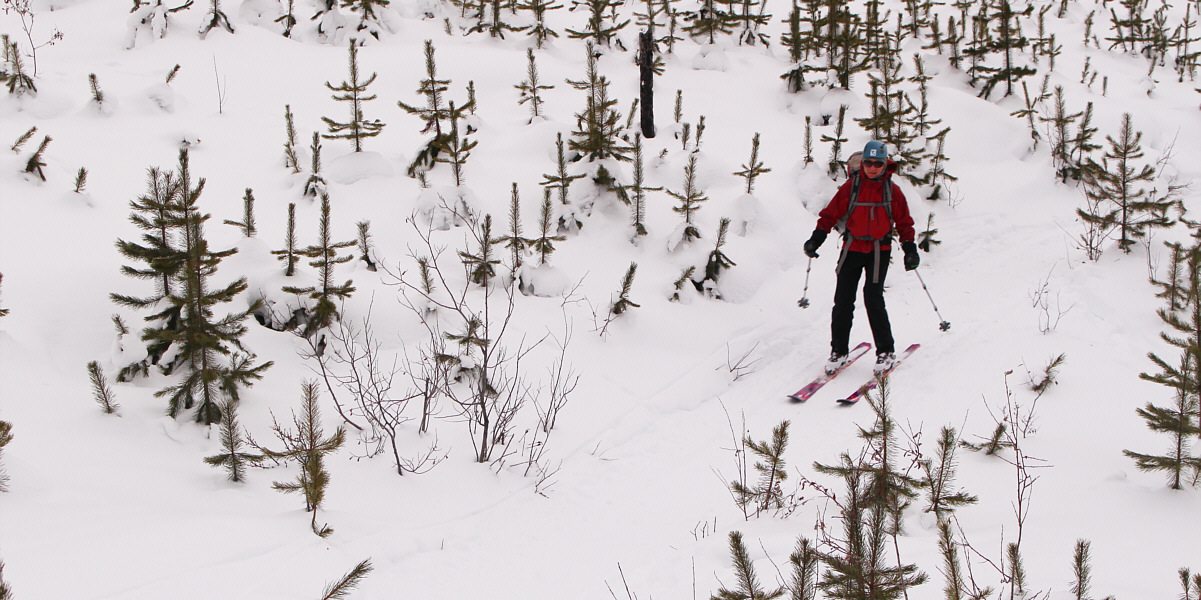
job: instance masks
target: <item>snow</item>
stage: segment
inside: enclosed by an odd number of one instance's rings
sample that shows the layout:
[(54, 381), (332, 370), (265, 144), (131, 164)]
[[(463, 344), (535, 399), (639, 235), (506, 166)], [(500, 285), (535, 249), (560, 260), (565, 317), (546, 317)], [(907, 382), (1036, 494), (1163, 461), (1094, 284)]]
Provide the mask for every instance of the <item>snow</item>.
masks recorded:
[[(837, 528), (833, 507), (809, 488), (793, 514), (745, 519), (725, 486), (736, 473), (734, 446), (743, 433), (762, 441), (781, 420), (791, 421), (788, 491), (803, 475), (840, 492), (839, 484), (812, 470), (861, 447), (857, 428), (872, 426), (870, 406), (833, 403), (870, 374), (864, 359), (802, 406), (784, 399), (819, 371), (827, 353), (836, 243), (830, 239), (810, 271), (807, 309), (797, 308), (809, 263), (800, 248), (837, 183), (826, 176), (822, 118), (849, 104), (846, 155), (868, 139), (851, 120), (868, 107), (866, 77), (857, 77), (853, 93), (782, 90), (784, 4), (773, 4), (772, 47), (680, 42), (656, 83), (658, 137), (644, 140), (648, 186), (681, 191), (687, 158), (670, 113), (676, 90), (683, 90), (683, 122), (706, 121), (696, 180), (708, 199), (695, 214), (702, 239), (676, 245), (680, 218), (664, 191), (648, 192), (645, 238), (632, 245), (628, 208), (582, 179), (572, 185), (573, 198), (596, 200), (578, 233), (559, 243), (546, 265), (526, 264), (532, 295), (518, 295), (508, 343), (534, 346), (522, 369), (542, 389), (559, 354), (579, 379), (546, 442), (541, 477), (527, 475), (518, 453), (501, 464), (476, 464), (467, 426), (446, 399), (426, 436), (411, 422), (401, 427), (401, 455), (414, 458), (436, 445), (441, 462), (427, 473), (398, 476), (386, 453), (372, 458), (356, 435), (326, 462), (333, 477), (317, 521), (335, 529), (328, 539), (312, 534), (302, 500), (270, 487), (297, 475), (293, 467), (255, 470), (239, 485), (202, 461), (220, 450), (219, 430), (164, 416), (165, 401), (152, 395), (172, 380), (161, 375), (113, 385), (121, 417), (105, 416), (94, 402), (85, 364), (98, 360), (109, 378), (146, 352), (136, 335), (142, 316), (110, 303), (108, 293), (147, 294), (147, 284), (123, 276), (114, 242), (141, 234), (128, 222), (129, 202), (144, 192), (148, 167), (172, 168), (186, 145), (194, 176), (207, 178), (200, 208), (213, 216), (206, 231), (213, 248), (240, 248), (217, 272), (221, 283), (246, 275), (251, 288), (227, 309), (241, 310), (262, 296), (283, 311), (296, 303), (280, 286), (313, 284), (316, 272), (302, 260), (298, 277), (286, 279), (272, 249), (282, 248), (288, 203), (296, 203), (299, 244), (314, 244), (320, 203), (302, 196), (311, 134), (347, 114), (323, 84), (346, 80), (346, 41), (358, 19), (346, 10), (327, 15), (320, 35), (304, 1), (293, 40), (279, 35), (280, 4), (264, 0), (223, 3), (236, 31), (197, 36), (208, 2), (172, 15), (165, 37), (130, 30), (129, 3), (110, 0), (34, 0), (36, 40), (58, 29), (64, 39), (38, 50), (37, 96), (0, 98), (0, 136), (5, 148), (34, 125), (39, 131), (18, 153), (0, 150), (0, 325), (0, 419), (12, 423), (15, 438), (0, 457), (10, 482), (0, 497), (0, 560), (17, 599), (309, 598), (366, 557), (376, 566), (350, 598), (627, 598), (704, 598), (733, 581), (726, 534), (742, 531), (765, 587), (776, 580), (800, 534), (813, 538), (819, 518)], [(920, 231), (932, 211), (942, 244), (923, 256), (921, 272), (942, 316), (954, 325), (945, 334), (917, 277), (894, 267), (886, 295), (898, 346), (923, 345), (891, 378), (894, 415), (906, 431), (920, 432), (928, 454), (942, 425), (955, 426), (969, 441), (990, 434), (1008, 392), (1026, 410), (1034, 400), (1024, 383), (1061, 352), (1067, 356), (1056, 386), (1038, 400), (1025, 451), (1040, 460), (1022, 543), (1030, 587), (1055, 600), (1070, 598), (1072, 546), (1091, 539), (1095, 597), (1158, 598), (1178, 596), (1177, 568), (1201, 569), (1201, 492), (1168, 490), (1162, 475), (1138, 472), (1121, 450), (1157, 453), (1168, 445), (1134, 413), (1145, 403), (1169, 404), (1170, 392), (1137, 376), (1155, 370), (1146, 353), (1175, 356), (1164, 341), (1149, 271), (1166, 263), (1162, 241), (1188, 239), (1182, 225), (1122, 254), (1112, 242), (1095, 264), (1079, 249), (1081, 190), (1056, 182), (1045, 140), (1032, 150), (1019, 96), (982, 100), (945, 58), (913, 46), (927, 60), (932, 114), (948, 126), (949, 198), (934, 203), (902, 184)], [(583, 77), (584, 45), (563, 35), (536, 52), (548, 116), (533, 123), (514, 86), (526, 77), (528, 39), (446, 35), (443, 18), (459, 18), (449, 4), (393, 2), (382, 29), (359, 53), (361, 74), (379, 73), (363, 113), (388, 125), (356, 155), (346, 140), (322, 141), (335, 240), (353, 240), (358, 221), (370, 220), (379, 272), (357, 260), (337, 268), (335, 281), (353, 280), (357, 290), (342, 310), (348, 323), (370, 321), (384, 351), (402, 361), (429, 340), (389, 274), (414, 273), (425, 231), (453, 265), (458, 250), (476, 251), (455, 212), (492, 213), (495, 236), (507, 232), (512, 183), (520, 187), (524, 236), (533, 237), (546, 174), (555, 172), (555, 134), (569, 138), (585, 98), (564, 81)], [(1093, 102), (1099, 143), (1131, 112), (1148, 159), (1185, 184), (1201, 171), (1197, 85), (1162, 66), (1148, 79), (1146, 59), (1082, 45), (1083, 21), (1101, 4), (1082, 0), (1046, 23), (1064, 49), (1050, 84), (1062, 87), (1072, 113)], [(462, 187), (439, 164), (425, 187), (404, 173), (428, 133), (395, 102), (417, 103), (425, 39), (436, 46), (438, 70), (459, 105), (474, 81), (478, 129)], [(299, 405), (301, 382), (317, 378), (302, 339), (250, 323), (245, 346), (274, 365), (240, 401), (240, 422), (258, 441), (271, 446), (273, 417), (284, 424)], [(982, 501), (957, 513), (975, 549), (996, 562), (1016, 533), (1013, 468), (1000, 459), (961, 451), (958, 482)], [(932, 576), (909, 600), (942, 598), (937, 530), (918, 502), (907, 516), (902, 557)], [(719, 282), (721, 301), (671, 286), (687, 266), (702, 272), (722, 217), (734, 219), (724, 251), (736, 264)], [(624, 117), (639, 87), (632, 53), (609, 49), (598, 62)], [(304, 175), (283, 167), (284, 104), (292, 106)], [(222, 220), (240, 220), (245, 188), (254, 189), (259, 236), (248, 240)], [(631, 263), (639, 264), (630, 299), (641, 305), (612, 320), (607, 312)], [(756, 132), (767, 168), (750, 196), (740, 176)], [(28, 155), (47, 134), (46, 182), (22, 173)], [(0, 14), (0, 30), (28, 49), (16, 14)], [(803, 163), (804, 116), (814, 117), (814, 164)], [(972, 566), (981, 584), (999, 586), (999, 576), (976, 557)], [(515, 422), (516, 437), (537, 428), (532, 404)], [(110, 100), (102, 110), (90, 104), (89, 72)], [(580, 28), (584, 13), (554, 14), (556, 29)], [(322, 393), (327, 433), (341, 422), (328, 393)], [(1108, 82), (1080, 83), (1085, 60)], [(118, 338), (111, 317), (119, 312), (134, 333)], [(84, 193), (72, 193), (80, 166), (90, 173)], [(860, 311), (852, 339), (870, 339)]]

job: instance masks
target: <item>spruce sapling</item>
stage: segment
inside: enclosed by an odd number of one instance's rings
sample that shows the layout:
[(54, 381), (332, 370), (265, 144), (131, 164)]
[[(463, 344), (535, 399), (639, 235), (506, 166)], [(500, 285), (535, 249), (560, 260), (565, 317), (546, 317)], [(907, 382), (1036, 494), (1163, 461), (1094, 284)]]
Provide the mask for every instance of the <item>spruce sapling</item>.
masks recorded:
[(374, 569), (369, 558), (359, 563), (340, 579), (336, 582), (332, 583), (325, 588), (322, 593), (321, 600), (341, 600), (347, 597), (352, 590), (356, 588), (361, 581)]
[(226, 471), (228, 479), (233, 482), (243, 482), (245, 478), (245, 471), (248, 466), (257, 464), (265, 458), (261, 455), (242, 452), (242, 448), (245, 442), (237, 421), (236, 410), (236, 402), (231, 400), (226, 402), (222, 408), (222, 416), (220, 428), (220, 437), (222, 445), (222, 452), (204, 459), (207, 464), (216, 467), (223, 467)]
[[(471, 103), (457, 110), (454, 102), (450, 101), (448, 105), (448, 118), (450, 122), (450, 131), (442, 136), (439, 148), (440, 152), (435, 154), (434, 163), (450, 164), (456, 187), (464, 185), (464, 168), (472, 150), (478, 145), (477, 141), (470, 140), (466, 134), (460, 136), (459, 122), (462, 118), (463, 111), (471, 106)], [(471, 133), (470, 127), (467, 133)]]
[(85, 167), (81, 167), (77, 172), (74, 183), (74, 193), (81, 194), (86, 186), (88, 173), (87, 169)]
[(253, 193), (251, 188), (246, 188), (243, 200), (243, 221), (238, 221), (224, 220), (224, 224), (230, 225), (242, 229), (244, 237), (251, 238), (255, 237), (257, 231), (254, 216), (254, 200)]
[(45, 136), (38, 148), (30, 158), (26, 161), (26, 166), (23, 172), (26, 173), (36, 175), (45, 183), (46, 179), (43, 169), (47, 164), (42, 161), (42, 156), (48, 145), (53, 139), (49, 136)]
[(743, 540), (741, 532), (733, 531), (729, 535), (729, 544), (738, 585), (732, 590), (723, 587), (711, 596), (711, 600), (771, 600), (784, 595), (784, 587), (769, 591), (762, 589)]
[(275, 22), (280, 23), (285, 27), (282, 33), (283, 37), (291, 37), (292, 30), (297, 23), (297, 19), (295, 17), (295, 0), (287, 0), (285, 13), (275, 19)]
[(93, 398), (101, 407), (105, 414), (115, 414), (119, 416), (119, 404), (116, 403), (113, 392), (109, 385), (100, 365), (97, 361), (92, 361), (87, 364), (89, 376), (93, 389)]
[(610, 314), (614, 316), (622, 314), (631, 308), (636, 308), (641, 306), (629, 299), (629, 295), (637, 268), (637, 263), (632, 261), (622, 280), (621, 289), (619, 296), (613, 303), (610, 309)]

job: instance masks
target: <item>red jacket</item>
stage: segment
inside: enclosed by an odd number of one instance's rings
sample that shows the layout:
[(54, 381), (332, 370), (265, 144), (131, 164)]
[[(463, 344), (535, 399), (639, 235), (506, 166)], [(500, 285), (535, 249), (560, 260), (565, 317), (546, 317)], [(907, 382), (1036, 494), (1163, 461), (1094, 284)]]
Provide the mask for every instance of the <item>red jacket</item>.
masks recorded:
[[(860, 203), (847, 220), (846, 227), (853, 237), (884, 238), (895, 227), (901, 242), (911, 242), (915, 240), (914, 222), (904, 195), (890, 177), (897, 169), (897, 164), (890, 159), (881, 178), (875, 180), (869, 179), (861, 174), (858, 194)], [(829, 233), (848, 210), (853, 180), (848, 179), (839, 189), (831, 201), (819, 214), (817, 228)], [(888, 214), (883, 206), (863, 206), (862, 203), (882, 203), (883, 186), (886, 182), (891, 188), (891, 202), (892, 224), (888, 218)], [(872, 252), (875, 246), (871, 241), (851, 239), (847, 251)], [(890, 249), (890, 245), (881, 243), (881, 250)]]

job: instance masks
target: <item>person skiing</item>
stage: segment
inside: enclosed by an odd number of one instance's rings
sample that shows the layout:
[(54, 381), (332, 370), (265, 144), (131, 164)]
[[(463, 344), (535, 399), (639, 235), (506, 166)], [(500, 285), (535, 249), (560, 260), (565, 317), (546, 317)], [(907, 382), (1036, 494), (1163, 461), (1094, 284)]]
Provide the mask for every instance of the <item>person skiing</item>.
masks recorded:
[[(860, 277), (864, 274), (863, 300), (877, 351), (875, 373), (882, 373), (892, 368), (896, 361), (894, 341), (883, 295), (894, 229), (899, 238), (904, 255), (903, 264), (906, 271), (917, 269), (920, 261), (915, 242), (914, 222), (904, 195), (890, 177), (899, 166), (889, 158), (887, 145), (874, 139), (865, 145), (860, 157), (852, 156), (848, 163), (852, 174), (821, 212), (815, 230), (803, 246), (806, 256), (813, 258), (831, 230), (836, 228), (842, 233), (844, 240), (836, 269), (837, 279), (831, 323), (831, 354), (824, 370), (831, 375), (847, 364), (856, 292)], [(858, 157), (861, 167), (856, 171), (854, 163)]]

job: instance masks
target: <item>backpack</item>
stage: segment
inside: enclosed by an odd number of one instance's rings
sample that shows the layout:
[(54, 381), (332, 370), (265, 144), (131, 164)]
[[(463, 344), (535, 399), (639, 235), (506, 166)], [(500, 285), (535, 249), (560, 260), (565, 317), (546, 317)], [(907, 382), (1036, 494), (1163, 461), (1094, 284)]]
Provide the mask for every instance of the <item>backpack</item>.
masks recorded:
[(893, 224), (891, 186), (890, 180), (886, 179), (882, 188), (882, 201), (878, 203), (859, 202), (860, 173), (862, 158), (862, 152), (857, 151), (850, 155), (846, 163), (847, 174), (852, 184), (848, 209), (833, 227), (842, 235), (844, 242), (836, 268), (836, 272), (841, 269), (851, 240), (868, 241), (874, 243), (874, 261), (872, 282), (877, 284), (879, 280), (880, 250), (881, 242), (890, 243), (892, 235), (891, 231), (880, 238), (876, 238), (869, 236), (852, 236), (846, 226), (850, 216), (857, 207), (862, 206), (874, 207), (883, 206), (890, 223)]

